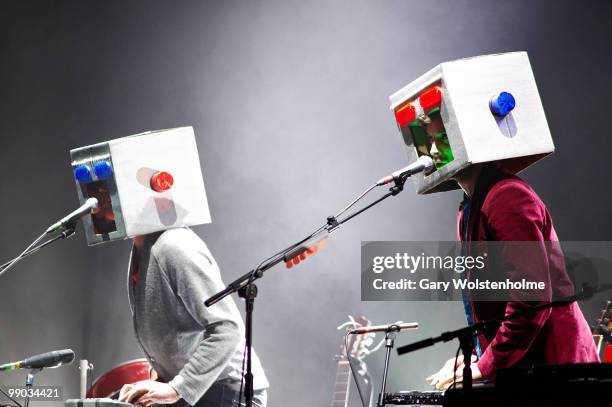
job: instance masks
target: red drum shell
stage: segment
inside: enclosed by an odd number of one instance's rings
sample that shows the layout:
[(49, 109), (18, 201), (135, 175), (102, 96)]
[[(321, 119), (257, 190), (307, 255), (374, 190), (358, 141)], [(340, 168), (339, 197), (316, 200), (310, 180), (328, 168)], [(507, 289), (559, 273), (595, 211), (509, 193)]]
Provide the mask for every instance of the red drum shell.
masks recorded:
[(604, 354), (604, 362), (607, 363), (612, 363), (612, 345), (607, 345)]
[(87, 393), (87, 398), (100, 398), (111, 397), (118, 394), (123, 385), (144, 380), (149, 380), (151, 367), (147, 359), (142, 358), (126, 362), (116, 367), (102, 375), (95, 381)]

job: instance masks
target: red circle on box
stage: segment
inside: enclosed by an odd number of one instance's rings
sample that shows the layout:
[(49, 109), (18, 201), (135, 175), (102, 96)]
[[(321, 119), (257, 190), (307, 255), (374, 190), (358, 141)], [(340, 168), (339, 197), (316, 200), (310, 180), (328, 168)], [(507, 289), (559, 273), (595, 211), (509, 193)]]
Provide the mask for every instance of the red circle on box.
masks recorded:
[(169, 173), (164, 171), (160, 171), (155, 173), (151, 178), (150, 184), (152, 189), (158, 192), (163, 192), (169, 190), (173, 185), (173, 176)]

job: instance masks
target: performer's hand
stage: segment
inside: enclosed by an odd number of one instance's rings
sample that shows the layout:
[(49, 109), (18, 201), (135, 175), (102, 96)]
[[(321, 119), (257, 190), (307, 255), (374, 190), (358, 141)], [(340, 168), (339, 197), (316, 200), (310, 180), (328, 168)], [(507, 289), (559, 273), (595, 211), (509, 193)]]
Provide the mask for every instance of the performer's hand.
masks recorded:
[(119, 397), (119, 401), (140, 405), (146, 407), (150, 406), (152, 404), (171, 404), (176, 402), (181, 398), (175, 390), (168, 383), (164, 383), (148, 380), (131, 384), (127, 384), (122, 387)]
[[(426, 379), (429, 384), (438, 390), (446, 390), (452, 385), (455, 365), (455, 358), (450, 358), (439, 371), (433, 374)], [(472, 355), (471, 361), (472, 379), (475, 381), (482, 379), (482, 375), (478, 368), (477, 364), (475, 363), (477, 359), (475, 355)], [(461, 355), (457, 359), (456, 372), (455, 374), (457, 383), (461, 383), (464, 364), (463, 363), (463, 356)]]

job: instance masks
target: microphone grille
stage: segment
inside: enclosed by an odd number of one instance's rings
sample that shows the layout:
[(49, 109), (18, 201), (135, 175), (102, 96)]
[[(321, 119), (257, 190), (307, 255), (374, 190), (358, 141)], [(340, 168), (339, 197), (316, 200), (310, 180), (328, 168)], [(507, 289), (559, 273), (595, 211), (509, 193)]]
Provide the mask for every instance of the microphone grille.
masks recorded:
[(419, 157), (419, 161), (423, 164), (424, 167), (424, 171), (428, 171), (432, 169), (434, 165), (433, 161), (431, 157), (427, 155), (423, 155)]
[(91, 197), (87, 199), (86, 202), (91, 208), (92, 209), (97, 209), (98, 207), (98, 199), (94, 197)]

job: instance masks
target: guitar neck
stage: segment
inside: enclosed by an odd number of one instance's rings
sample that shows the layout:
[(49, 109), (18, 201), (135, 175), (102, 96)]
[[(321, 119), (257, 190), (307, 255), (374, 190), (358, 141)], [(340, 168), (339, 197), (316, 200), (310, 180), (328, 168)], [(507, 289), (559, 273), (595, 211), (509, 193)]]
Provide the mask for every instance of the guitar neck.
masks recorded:
[(331, 407), (347, 407), (348, 403), (348, 399), (349, 391), (351, 380), (351, 374), (349, 362), (345, 359), (337, 361), (337, 366), (333, 397), (331, 403)]

